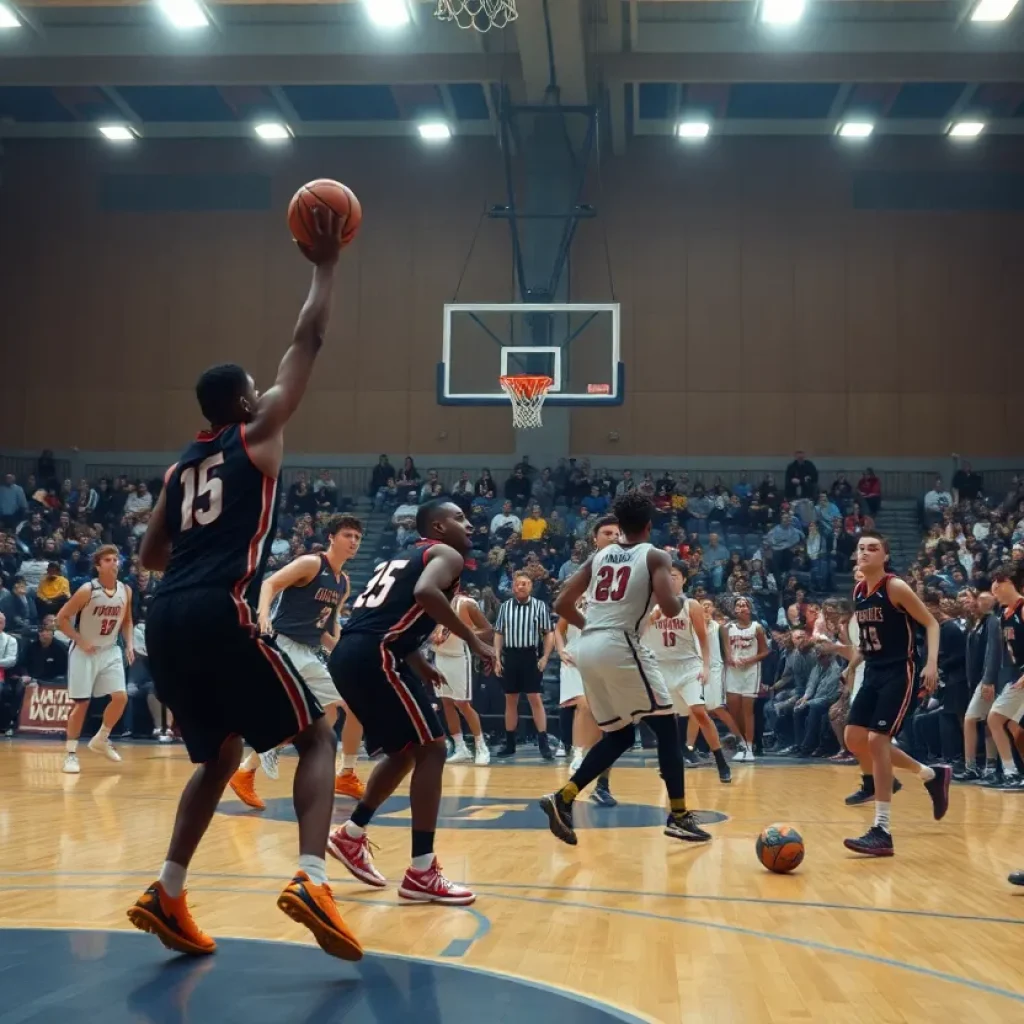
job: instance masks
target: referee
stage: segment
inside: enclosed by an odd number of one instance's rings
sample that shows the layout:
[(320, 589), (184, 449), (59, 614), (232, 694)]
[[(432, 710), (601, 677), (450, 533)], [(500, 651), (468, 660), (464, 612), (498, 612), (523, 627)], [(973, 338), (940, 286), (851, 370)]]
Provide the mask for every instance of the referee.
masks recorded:
[[(548, 743), (546, 715), (542, 699), (542, 676), (554, 646), (554, 636), (549, 611), (545, 604), (532, 596), (532, 580), (526, 572), (516, 572), (513, 581), (513, 596), (500, 606), (495, 628), (494, 643), (496, 659), (495, 674), (501, 678), (505, 697), (506, 742), (504, 748), (496, 753), (499, 758), (512, 757), (516, 752), (516, 734), (518, 723), (518, 699), (521, 692), (527, 695), (537, 733), (540, 752), (544, 760), (552, 760), (553, 756)], [(542, 646), (542, 653), (538, 660), (538, 651)]]

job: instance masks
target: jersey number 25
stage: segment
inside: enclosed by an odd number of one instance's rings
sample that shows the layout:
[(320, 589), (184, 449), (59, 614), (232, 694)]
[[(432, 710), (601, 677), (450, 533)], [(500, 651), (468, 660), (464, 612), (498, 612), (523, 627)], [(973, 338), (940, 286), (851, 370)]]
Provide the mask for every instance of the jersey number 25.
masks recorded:
[(395, 574), (408, 565), (408, 559), (388, 562), (378, 566), (363, 592), (355, 601), (353, 607), (358, 608), (366, 607), (375, 608), (383, 604), (395, 582)]

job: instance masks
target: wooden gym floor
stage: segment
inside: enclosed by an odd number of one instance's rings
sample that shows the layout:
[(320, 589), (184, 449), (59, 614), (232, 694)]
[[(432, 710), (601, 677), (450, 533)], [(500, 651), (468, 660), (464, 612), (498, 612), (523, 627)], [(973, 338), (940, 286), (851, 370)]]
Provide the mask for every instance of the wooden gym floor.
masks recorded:
[[(475, 886), (479, 900), (468, 909), (401, 906), (394, 889), (366, 890), (329, 861), (341, 910), (372, 955), (356, 966), (330, 960), (310, 945), (308, 934), (275, 909), (275, 895), (295, 869), (296, 835), (289, 799), (294, 760), (284, 757), (280, 781), (257, 780), (269, 808), (262, 815), (226, 798), (191, 869), (189, 888), (197, 919), (214, 937), (273, 940), (280, 945), (225, 942), (216, 976), (220, 986), (239, 985), (246, 1024), (282, 1019), (279, 984), (282, 965), (309, 976), (288, 999), (315, 998), (315, 1009), (283, 1019), (334, 1021), (389, 1021), (417, 1012), (426, 1021), (600, 1021), (611, 1020), (759, 1022), (1005, 1022), (1024, 1019), (1024, 892), (1005, 883), (1009, 870), (1024, 868), (1024, 796), (956, 786), (948, 818), (936, 824), (923, 788), (911, 778), (893, 803), (896, 858), (869, 862), (846, 853), (841, 840), (867, 828), (871, 807), (846, 808), (842, 798), (857, 785), (856, 770), (822, 765), (734, 765), (732, 786), (722, 786), (711, 768), (687, 773), (690, 806), (720, 812), (712, 843), (694, 848), (662, 837), (662, 791), (656, 768), (636, 757), (612, 776), (620, 807), (606, 811), (581, 802), (578, 848), (562, 846), (549, 833), (535, 799), (568, 775), (564, 761), (551, 766), (522, 755), (516, 764), (448, 767), (437, 850), (448, 876)], [(81, 776), (62, 776), (60, 743), (7, 740), (0, 748), (0, 1022), (89, 1019), (89, 982), (121, 975), (102, 986), (102, 1020), (211, 1020), (217, 986), (205, 985), (193, 963), (179, 969), (155, 939), (132, 932), (124, 912), (160, 867), (179, 791), (190, 770), (182, 746), (123, 745), (124, 764), (113, 765), (83, 750)], [(409, 855), (408, 800), (396, 794), (370, 827), (380, 869), (397, 884)], [(789, 821), (804, 834), (808, 857), (792, 876), (772, 876), (756, 860), (753, 841), (764, 824)], [(53, 985), (74, 960), (82, 969), (74, 984)], [(350, 804), (338, 800), (335, 818), (343, 821)], [(145, 974), (147, 984), (133, 991), (130, 978)]]

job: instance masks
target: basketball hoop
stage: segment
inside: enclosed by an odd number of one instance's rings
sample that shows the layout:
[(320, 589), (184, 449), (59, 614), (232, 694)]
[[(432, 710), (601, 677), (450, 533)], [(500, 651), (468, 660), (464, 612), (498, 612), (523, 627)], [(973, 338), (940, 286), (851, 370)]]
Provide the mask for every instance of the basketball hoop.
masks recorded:
[(507, 375), (499, 378), (501, 386), (511, 401), (513, 414), (513, 425), (521, 430), (542, 427), (541, 410), (549, 389), (554, 383), (552, 378), (545, 376), (519, 375)]
[(503, 29), (511, 22), (517, 20), (516, 0), (436, 0), (435, 17), (443, 21), (454, 21), (460, 29), (474, 29), (479, 32), (486, 32), (493, 28)]

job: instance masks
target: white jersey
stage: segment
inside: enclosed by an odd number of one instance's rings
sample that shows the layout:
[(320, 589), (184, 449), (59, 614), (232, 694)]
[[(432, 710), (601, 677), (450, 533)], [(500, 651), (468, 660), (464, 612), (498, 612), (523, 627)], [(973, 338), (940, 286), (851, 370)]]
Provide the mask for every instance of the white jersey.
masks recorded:
[[(747, 627), (741, 627), (735, 622), (730, 622), (727, 627), (726, 638), (730, 651), (730, 655), (733, 661), (754, 657), (758, 652), (758, 624), (753, 622)], [(760, 685), (760, 662), (743, 666), (732, 665), (728, 667), (726, 675), (726, 691), (750, 697), (756, 696)]]
[(720, 630), (720, 624), (712, 618), (706, 625), (710, 657), (710, 670), (713, 676), (716, 672), (720, 674), (724, 665), (721, 647)]
[(637, 636), (644, 628), (654, 602), (652, 581), (647, 562), (648, 552), (652, 550), (651, 543), (641, 543), (629, 546), (612, 544), (596, 553), (591, 564), (591, 581), (586, 595), (588, 604), (584, 634), (597, 630), (616, 630)]
[(123, 583), (117, 581), (113, 594), (108, 594), (98, 580), (92, 580), (89, 601), (79, 614), (76, 627), (84, 642), (99, 648), (108, 648), (116, 644), (120, 628), (127, 610), (127, 592)]
[(699, 663), (702, 659), (698, 646), (691, 618), (687, 612), (687, 602), (684, 598), (684, 605), (678, 617), (669, 618), (662, 615), (653, 622), (644, 641), (652, 647), (660, 664), (690, 662)]
[[(851, 700), (858, 692), (863, 682), (866, 666), (866, 662), (862, 659), (856, 668), (851, 689)], [(858, 650), (860, 645), (859, 628), (855, 614), (850, 619), (847, 625), (850, 642), (854, 650)]]
[[(468, 649), (466, 642), (460, 637), (453, 633), (445, 627), (439, 627), (437, 635), (440, 637), (440, 641), (432, 644), (435, 654), (443, 657), (462, 658)], [(452, 602), (453, 609), (458, 615), (462, 603), (472, 599), (464, 595), (456, 595)]]

